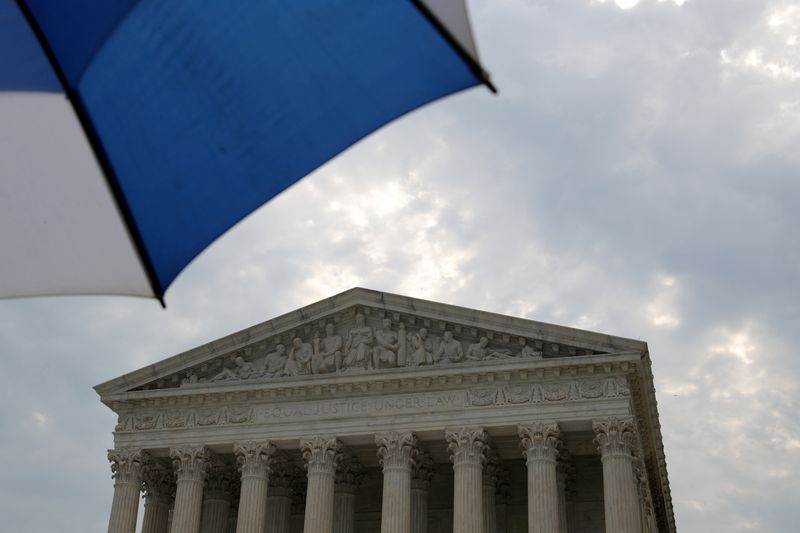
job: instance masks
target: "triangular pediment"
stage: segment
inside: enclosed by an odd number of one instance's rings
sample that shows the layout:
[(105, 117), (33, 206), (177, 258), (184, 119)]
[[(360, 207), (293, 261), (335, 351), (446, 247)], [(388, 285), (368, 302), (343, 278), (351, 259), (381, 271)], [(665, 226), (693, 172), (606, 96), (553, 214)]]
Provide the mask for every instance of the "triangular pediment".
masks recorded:
[(128, 392), (215, 386), (225, 387), (232, 383), (290, 382), (319, 374), (338, 375), (380, 373), (401, 368), (411, 371), (432, 366), (479, 364), (488, 360), (496, 362), (560, 358), (622, 353), (646, 353), (647, 347), (644, 342), (439, 303), (359, 288), (356, 288), (208, 343), (96, 386), (95, 390), (103, 397)]

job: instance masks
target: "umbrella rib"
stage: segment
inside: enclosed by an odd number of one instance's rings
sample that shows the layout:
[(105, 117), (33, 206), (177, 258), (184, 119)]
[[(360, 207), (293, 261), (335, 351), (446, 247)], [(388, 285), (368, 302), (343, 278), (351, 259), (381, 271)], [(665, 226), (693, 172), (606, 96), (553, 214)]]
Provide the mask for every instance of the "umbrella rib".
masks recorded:
[(81, 125), (98, 163), (102, 170), (119, 212), (125, 223), (125, 227), (133, 243), (154, 295), (164, 309), (166, 307), (163, 297), (164, 292), (158, 279), (151, 259), (137, 226), (129, 205), (125, 198), (115, 171), (86, 107), (78, 91), (71, 88), (54, 52), (47, 38), (24, 0), (15, 0), (18, 6), (39, 43), (64, 90), (67, 98), (72, 106)]
[(493, 93), (498, 93), (497, 89), (491, 81), (489, 74), (482, 66), (464, 47), (455, 37), (436, 15), (426, 6), (422, 0), (411, 0), (415, 7), (419, 10), (466, 63), (478, 79)]

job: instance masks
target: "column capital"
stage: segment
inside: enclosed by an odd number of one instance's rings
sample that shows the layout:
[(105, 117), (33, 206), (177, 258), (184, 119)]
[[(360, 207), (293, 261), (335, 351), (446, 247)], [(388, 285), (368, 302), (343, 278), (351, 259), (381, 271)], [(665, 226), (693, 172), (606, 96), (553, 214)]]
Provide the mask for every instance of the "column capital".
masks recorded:
[(142, 487), (144, 494), (146, 500), (171, 505), (174, 499), (176, 489), (174, 472), (170, 467), (161, 462), (152, 458), (145, 462), (142, 472)]
[(596, 436), (593, 442), (603, 458), (616, 455), (631, 457), (633, 453), (637, 439), (636, 429), (632, 419), (626, 418), (609, 417), (609, 418), (594, 420), (592, 426)]
[(108, 455), (112, 476), (116, 483), (132, 483), (138, 485), (141, 481), (142, 473), (145, 463), (151, 459), (148, 454), (141, 449), (135, 448), (127, 449), (109, 450)]
[(391, 468), (402, 468), (410, 470), (417, 452), (418, 438), (411, 432), (398, 432), (394, 431), (375, 435), (375, 442), (378, 448), (377, 453), (379, 459), (379, 463), (385, 470)]
[(434, 473), (434, 463), (432, 458), (428, 452), (422, 448), (418, 448), (417, 455), (412, 466), (412, 481), (411, 479), (412, 488), (426, 490), (428, 489)]
[(235, 467), (225, 463), (220, 460), (214, 460), (210, 466), (206, 480), (205, 495), (205, 500), (221, 500), (230, 502), (233, 494), (234, 483), (238, 475)]
[(334, 436), (316, 436), (300, 440), (300, 447), (302, 454), (308, 473), (323, 473), (333, 475), (336, 466), (342, 459), (342, 443)]
[(356, 458), (349, 454), (343, 454), (342, 459), (337, 466), (335, 474), (335, 484), (337, 492), (354, 492), (356, 487), (360, 484), (363, 478), (362, 465)]
[(187, 480), (204, 481), (214, 455), (207, 447), (201, 445), (199, 446), (187, 446), (179, 448), (174, 448), (170, 450), (170, 456), (172, 460), (174, 470), (178, 481), (183, 480)]
[(274, 456), (271, 465), (271, 470), (269, 480), (270, 494), (275, 494), (273, 488), (290, 496), (292, 493), (292, 489), (298, 469), (295, 465), (291, 463), (285, 454), (280, 453)]
[(265, 477), (269, 475), (272, 461), (277, 449), (273, 444), (267, 441), (260, 442), (252, 441), (234, 444), (233, 448), (237, 466), (242, 478), (253, 476)]
[(450, 454), (450, 459), (455, 465), (463, 463), (475, 463), (482, 464), (485, 458), (484, 453), (487, 445), (488, 435), (482, 427), (463, 427), (445, 431), (445, 437), (448, 443), (447, 449)]
[(561, 446), (560, 433), (557, 423), (553, 422), (536, 422), (518, 426), (518, 433), (521, 439), (521, 445), (523, 449), (523, 456), (527, 458), (528, 463), (537, 460), (556, 461)]
[(496, 487), (499, 475), (502, 468), (499, 455), (495, 449), (491, 447), (487, 447), (485, 454), (486, 458), (483, 468), (483, 484), (486, 486)]

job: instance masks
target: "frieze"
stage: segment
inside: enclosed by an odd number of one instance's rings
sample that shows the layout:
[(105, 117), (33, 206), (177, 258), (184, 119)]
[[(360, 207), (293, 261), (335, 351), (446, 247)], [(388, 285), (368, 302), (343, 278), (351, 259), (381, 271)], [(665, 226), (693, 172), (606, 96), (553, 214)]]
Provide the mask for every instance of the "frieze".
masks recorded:
[(467, 391), (467, 406), (474, 407), (480, 407), (534, 403), (574, 401), (607, 398), (627, 397), (631, 394), (626, 378), (618, 376), (598, 379), (578, 380), (556, 383), (528, 383), (474, 388)]
[(435, 412), (467, 408), (544, 403), (555, 403), (608, 398), (627, 397), (631, 394), (626, 378), (621, 376), (576, 380), (561, 382), (534, 382), (475, 387), (464, 390), (443, 391), (434, 393), (305, 401), (296, 403), (280, 402), (270, 404), (211, 406), (119, 415), (116, 432), (160, 430), (173, 430), (195, 427), (209, 427), (311, 418), (328, 418), (393, 414)]
[(379, 372), (386, 369), (446, 366), (487, 361), (539, 360), (548, 358), (601, 353), (590, 349), (566, 347), (536, 339), (438, 321), (423, 319), (409, 315), (387, 314), (375, 309), (361, 308), (345, 311), (249, 345), (145, 386), (143, 390), (198, 386), (211, 383), (237, 383), (256, 380), (260, 382), (315, 375), (335, 375)]

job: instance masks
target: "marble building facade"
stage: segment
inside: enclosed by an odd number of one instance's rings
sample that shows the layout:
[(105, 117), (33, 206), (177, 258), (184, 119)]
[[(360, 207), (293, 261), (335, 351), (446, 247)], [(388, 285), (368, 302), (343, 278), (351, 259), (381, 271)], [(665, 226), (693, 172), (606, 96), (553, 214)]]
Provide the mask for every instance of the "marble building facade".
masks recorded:
[(206, 344), (94, 387), (103, 402), (119, 416), (109, 454), (114, 487), (108, 532), (135, 533), (139, 517), (142, 533), (650, 533), (675, 531), (672, 507), (648, 350), (644, 342), (357, 288)]

